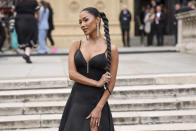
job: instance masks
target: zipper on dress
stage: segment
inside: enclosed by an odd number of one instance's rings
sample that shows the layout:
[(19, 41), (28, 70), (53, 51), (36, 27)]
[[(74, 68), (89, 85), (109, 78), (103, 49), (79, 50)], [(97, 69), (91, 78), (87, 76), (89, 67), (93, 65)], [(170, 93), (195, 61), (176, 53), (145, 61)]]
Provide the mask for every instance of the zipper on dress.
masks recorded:
[(87, 62), (87, 73), (89, 73), (89, 62)]

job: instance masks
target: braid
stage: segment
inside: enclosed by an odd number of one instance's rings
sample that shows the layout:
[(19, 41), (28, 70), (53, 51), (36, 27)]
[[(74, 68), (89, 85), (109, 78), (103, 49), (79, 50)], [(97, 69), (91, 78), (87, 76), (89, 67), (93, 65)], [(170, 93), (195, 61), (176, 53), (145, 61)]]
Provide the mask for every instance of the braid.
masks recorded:
[[(110, 72), (111, 62), (111, 43), (109, 31), (109, 23), (108, 25), (109, 22), (104, 12), (100, 12), (100, 17), (102, 18), (104, 25), (104, 30), (107, 43), (107, 64), (106, 71), (109, 72)], [(105, 85), (110, 94), (111, 94), (111, 93), (108, 88), (107, 85)]]

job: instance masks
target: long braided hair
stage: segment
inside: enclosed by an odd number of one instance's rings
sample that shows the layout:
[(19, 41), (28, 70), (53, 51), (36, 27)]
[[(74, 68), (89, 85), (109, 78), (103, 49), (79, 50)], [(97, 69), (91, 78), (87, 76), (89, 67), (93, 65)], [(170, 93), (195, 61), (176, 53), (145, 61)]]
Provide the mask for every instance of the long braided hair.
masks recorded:
[[(96, 8), (92, 7), (87, 7), (89, 8), (85, 8), (80, 12), (85, 11), (86, 11), (91, 14), (96, 18), (98, 17), (102, 18), (104, 25), (104, 30), (105, 34), (104, 35), (106, 39), (107, 43), (107, 61), (106, 72), (110, 72), (111, 62), (111, 41), (109, 31), (109, 24), (108, 24), (109, 22), (104, 12), (99, 12)], [(108, 88), (106, 83), (104, 87), (104, 88), (108, 90), (110, 94), (111, 94), (110, 90)], [(101, 22), (100, 20), (99, 27), (100, 29)]]

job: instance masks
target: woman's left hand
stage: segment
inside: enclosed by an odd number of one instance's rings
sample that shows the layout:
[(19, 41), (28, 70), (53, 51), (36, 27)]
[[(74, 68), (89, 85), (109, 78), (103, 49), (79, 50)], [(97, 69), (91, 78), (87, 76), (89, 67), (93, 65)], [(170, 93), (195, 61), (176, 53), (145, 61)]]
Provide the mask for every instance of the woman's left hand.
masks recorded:
[(98, 127), (99, 126), (101, 117), (101, 113), (102, 109), (98, 107), (95, 107), (92, 111), (86, 118), (87, 119), (91, 118), (90, 125), (91, 129), (95, 128), (97, 126)]

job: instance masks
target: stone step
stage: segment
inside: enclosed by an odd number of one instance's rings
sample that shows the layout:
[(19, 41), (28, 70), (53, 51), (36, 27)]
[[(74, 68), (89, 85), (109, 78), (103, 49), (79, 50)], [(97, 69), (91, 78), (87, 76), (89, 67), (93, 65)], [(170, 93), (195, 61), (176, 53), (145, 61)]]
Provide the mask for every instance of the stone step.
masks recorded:
[[(154, 111), (134, 112), (114, 112), (112, 113), (115, 126), (116, 125), (136, 125), (141, 124), (139, 125), (158, 124), (179, 123), (195, 123), (196, 121), (196, 110), (187, 110), (189, 111), (183, 110), (179, 110), (175, 111)], [(48, 115), (28, 115), (8, 116), (0, 116), (0, 130), (9, 129), (14, 129), (39, 128), (54, 128), (59, 126), (60, 121), (62, 114), (50, 114), (52, 115), (46, 114)]]
[[(137, 99), (146, 98), (161, 98), (168, 97), (195, 96), (196, 94), (196, 84), (187, 84), (185, 85), (156, 85), (136, 86), (125, 86), (115, 87), (114, 91), (112, 92), (111, 99), (134, 99), (139, 98)], [(49, 89), (29, 90), (23, 90), (5, 91), (1, 91), (0, 94), (0, 103), (13, 102), (19, 102), (38, 101), (53, 101), (66, 100), (70, 94), (71, 90), (71, 88), (66, 88), (62, 89)]]
[(42, 89), (53, 88), (51, 89), (58, 88), (62, 88), (69, 87), (68, 78), (40, 78), (38, 79), (22, 79), (6, 80), (1, 80), (0, 83), (0, 90), (20, 90), (24, 89), (22, 90), (37, 89)]
[(178, 73), (180, 74), (161, 74), (143, 75), (125, 76), (118, 76), (117, 79), (118, 77), (117, 81), (116, 86), (127, 86), (144, 85), (161, 85), (178, 84), (192, 84), (196, 83), (196, 73), (186, 73), (182, 74)]
[[(115, 127), (115, 131), (164, 131), (162, 130), (167, 131), (195, 131), (196, 129), (196, 123), (182, 123), (178, 124), (162, 124), (146, 125), (116, 125)], [(6, 130), (0, 130), (1, 131), (58, 131), (58, 128), (35, 128), (33, 129), (22, 129)]]
[(195, 96), (196, 94), (196, 84), (187, 84), (185, 85), (155, 85), (137, 86), (127, 86), (115, 87), (115, 91), (114, 89), (112, 96), (111, 94), (111, 98), (116, 99), (125, 99), (132, 98), (130, 99), (143, 98), (158, 98), (173, 97), (190, 96)]
[[(119, 112), (126, 111), (124, 112), (131, 111), (154, 111), (173, 110), (185, 110), (196, 109), (196, 97), (191, 97), (187, 96), (187, 97), (167, 98), (147, 99), (131, 99), (119, 100), (109, 99), (109, 102), (111, 109), (112, 112)], [(60, 114), (63, 112), (66, 101), (46, 101), (44, 102), (30, 102), (24, 103), (20, 102), (16, 103), (1, 103), (0, 106), (0, 116), (3, 116), (8, 115), (6, 116), (15, 115), (29, 115), (48, 114)]]
[[(192, 84), (196, 83), (196, 73), (187, 73), (185, 74), (162, 74), (148, 75), (144, 75), (124, 76), (117, 76), (116, 85), (117, 86), (126, 86), (145, 85), (154, 85), (181, 84)], [(19, 90), (23, 89), (25, 90), (37, 89), (44, 89), (48, 88), (50, 89), (59, 88), (72, 87), (73, 83), (74, 82), (68, 79), (70, 78), (65, 78), (59, 77), (61, 78), (48, 78), (30, 79), (10, 80), (0, 80), (0, 90)]]
[(183, 123), (177, 124), (173, 123), (171, 124), (160, 124), (144, 125), (127, 125), (119, 126), (115, 126), (115, 131), (195, 131), (196, 129), (196, 124), (194, 123)]

